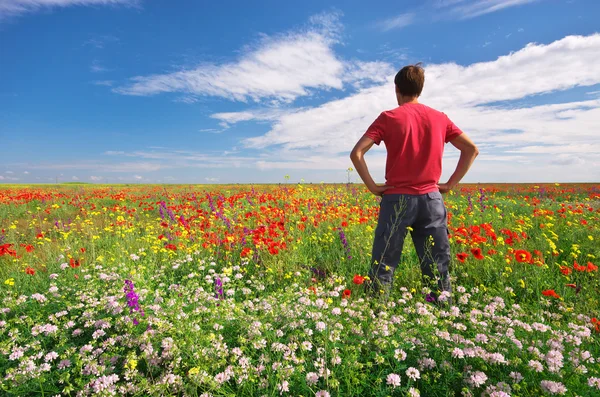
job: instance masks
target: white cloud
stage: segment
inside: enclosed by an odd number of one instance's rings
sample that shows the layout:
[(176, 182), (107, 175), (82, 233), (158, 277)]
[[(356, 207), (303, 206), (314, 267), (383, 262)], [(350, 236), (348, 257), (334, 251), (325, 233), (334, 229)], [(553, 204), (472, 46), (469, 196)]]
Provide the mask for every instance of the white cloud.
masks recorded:
[(257, 45), (244, 50), (242, 55), (236, 60), (222, 64), (206, 63), (190, 69), (186, 69), (170, 73), (133, 77), (129, 85), (116, 88), (115, 91), (122, 94), (147, 96), (162, 93), (181, 93), (194, 96), (214, 96), (244, 102), (251, 100), (256, 102), (267, 100), (275, 104), (291, 102), (298, 97), (311, 95), (314, 90), (343, 89), (346, 82), (352, 82), (351, 76), (357, 75), (364, 81), (369, 75), (359, 72), (364, 68), (373, 67), (366, 64), (355, 64), (351, 61), (346, 62), (336, 56), (333, 47), (338, 44), (340, 31), (339, 14), (327, 13), (312, 17), (308, 26), (304, 29), (273, 37), (264, 36)]
[(1, 175), (0, 176), (0, 180), (5, 180), (5, 177)]
[[(91, 65), (90, 67), (90, 71), (94, 73), (100, 73), (109, 71), (110, 70), (103, 66), (102, 66), (100, 62), (98, 60), (94, 60)], [(104, 81), (105, 84), (108, 81)]]
[(134, 179), (139, 180), (143, 179), (143, 177), (139, 175), (134, 175)]
[(102, 177), (96, 176), (92, 176), (94, 175), (90, 176), (90, 180), (94, 181), (95, 182), (102, 180)]
[(4, 173), (9, 174), (14, 174), (14, 172), (12, 171), (7, 171)]
[(208, 182), (219, 182), (219, 178), (209, 177), (207, 177), (204, 179)]
[(114, 81), (110, 80), (100, 80), (98, 81), (93, 81), (92, 84), (100, 86), (106, 86), (110, 87), (114, 85)]
[(415, 18), (415, 14), (411, 13), (405, 13), (384, 20), (376, 24), (377, 27), (383, 31), (388, 31), (405, 27), (410, 25), (414, 22)]
[(435, 4), (436, 7), (442, 9), (451, 16), (463, 19), (468, 19), (495, 12), (506, 8), (523, 5), (540, 1), (542, 0), (438, 0)]
[[(492, 61), (463, 66), (455, 64), (429, 65), (426, 69), (426, 83), (422, 102), (445, 111), (461, 128), (481, 144), (482, 154), (477, 166), (496, 175), (497, 161), (506, 164), (522, 164), (534, 161), (538, 164), (561, 165), (565, 168), (582, 167), (577, 176), (591, 180), (600, 174), (590, 166), (599, 162), (592, 157), (600, 155), (600, 135), (597, 122), (600, 118), (600, 99), (544, 105), (499, 106), (504, 101), (511, 101), (581, 86), (592, 86), (600, 83), (600, 34), (588, 36), (570, 36), (547, 45), (531, 44), (521, 50)], [(291, 111), (280, 115), (265, 134), (247, 139), (243, 143), (249, 148), (267, 150), (276, 159), (260, 159), (256, 165), (261, 168), (345, 169), (348, 165), (347, 152), (381, 111), (396, 107), (393, 84), (388, 83), (367, 88), (345, 98), (331, 101), (316, 107)], [(537, 171), (539, 178), (553, 178), (541, 165), (538, 172), (535, 167), (528, 167), (525, 176)], [(560, 156), (566, 152), (587, 154), (576, 161), (567, 156)], [(228, 117), (230, 124), (237, 118), (231, 113)], [(554, 175), (561, 175), (562, 170), (554, 170)], [(533, 146), (543, 146), (548, 149), (534, 149)], [(554, 152), (558, 155), (551, 157), (545, 154)], [(375, 168), (383, 168), (380, 162)]]
[(106, 5), (120, 5), (133, 6), (138, 4), (138, 0), (0, 0), (0, 20), (5, 18), (46, 9), (57, 8), (62, 8), (72, 6), (83, 6)]
[(78, 181), (80, 179), (76, 176), (72, 176), (72, 180), (74, 181)]
[(24, 171), (23, 174), (27, 175), (30, 174), (28, 171)]

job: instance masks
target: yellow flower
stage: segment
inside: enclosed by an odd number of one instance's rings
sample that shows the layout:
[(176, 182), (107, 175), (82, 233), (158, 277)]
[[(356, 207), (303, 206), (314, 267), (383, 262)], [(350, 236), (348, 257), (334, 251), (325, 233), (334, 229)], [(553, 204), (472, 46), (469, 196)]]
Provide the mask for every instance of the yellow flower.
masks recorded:
[(595, 240), (594, 239), (592, 235), (588, 235), (588, 239), (591, 241)]
[(520, 279), (519, 281), (521, 288), (525, 288), (525, 283), (523, 279)]
[(199, 373), (199, 369), (198, 367), (195, 367), (191, 368), (188, 372), (189, 375), (195, 375)]
[(9, 286), (13, 286), (15, 282), (14, 283), (14, 278), (10, 278), (6, 280), (5, 280), (4, 284), (8, 285)]
[(137, 366), (138, 361), (134, 359), (129, 359), (126, 365), (126, 368), (131, 369), (135, 369)]

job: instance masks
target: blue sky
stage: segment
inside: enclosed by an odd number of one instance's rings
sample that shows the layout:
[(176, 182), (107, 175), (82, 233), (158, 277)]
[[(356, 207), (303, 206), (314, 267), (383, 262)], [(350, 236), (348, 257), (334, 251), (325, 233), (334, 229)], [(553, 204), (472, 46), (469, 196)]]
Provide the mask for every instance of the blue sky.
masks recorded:
[[(345, 182), (351, 147), (380, 112), (395, 107), (393, 76), (405, 63), (425, 62), (426, 82), (422, 102), (446, 112), (480, 147), (481, 154), (465, 182), (596, 182), (600, 180), (600, 71), (599, 1), (592, 0), (443, 0), (366, 2), (362, 1), (240, 2), (93, 0), (0, 0), (0, 183), (47, 183), (51, 181), (181, 183), (283, 182), (286, 174), (293, 182)], [(379, 147), (366, 156), (375, 179), (383, 183), (385, 151)], [(452, 173), (459, 154), (448, 145), (444, 161), (444, 179)]]

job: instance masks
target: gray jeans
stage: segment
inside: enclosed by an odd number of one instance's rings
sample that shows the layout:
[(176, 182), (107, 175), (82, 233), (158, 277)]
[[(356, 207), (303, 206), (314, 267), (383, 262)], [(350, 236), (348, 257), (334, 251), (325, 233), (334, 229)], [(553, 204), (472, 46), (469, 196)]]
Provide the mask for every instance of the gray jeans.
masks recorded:
[[(432, 288), (434, 300), (437, 296), (435, 290), (452, 292), (449, 276), (450, 250), (447, 225), (447, 213), (441, 193), (434, 192), (421, 195), (396, 194), (384, 195), (380, 205), (380, 212), (373, 245), (371, 269), (369, 273), (373, 288), (389, 293), (393, 280), (394, 273), (400, 260), (406, 234), (410, 229), (412, 238), (420, 263), (423, 280), (426, 286)], [(434, 264), (437, 269), (439, 275), (434, 275)]]

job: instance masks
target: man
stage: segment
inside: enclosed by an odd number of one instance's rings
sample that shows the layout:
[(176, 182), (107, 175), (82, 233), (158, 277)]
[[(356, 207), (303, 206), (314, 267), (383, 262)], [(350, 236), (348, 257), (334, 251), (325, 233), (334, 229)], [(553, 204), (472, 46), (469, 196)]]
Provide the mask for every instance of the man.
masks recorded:
[[(420, 262), (423, 279), (432, 292), (426, 298), (430, 301), (437, 300), (439, 291), (451, 292), (449, 273), (450, 253), (447, 225), (447, 214), (441, 194), (452, 190), (466, 174), (478, 153), (477, 147), (445, 114), (418, 102), (425, 80), (424, 71), (420, 64), (403, 67), (395, 77), (395, 89), (398, 107), (380, 114), (353, 149), (350, 156), (357, 172), (369, 190), (374, 194), (382, 197), (378, 222), (373, 245), (371, 269), (369, 275), (374, 290), (389, 294), (395, 270), (399, 262), (406, 233), (410, 231)], [(387, 151), (385, 185), (379, 186), (373, 181), (364, 158), (365, 153), (375, 144), (379, 145), (383, 140)], [(439, 183), (442, 171), (442, 158), (445, 143), (450, 143), (460, 150), (460, 157), (455, 171), (446, 183)], [(437, 264), (438, 276), (434, 274), (433, 264)]]

